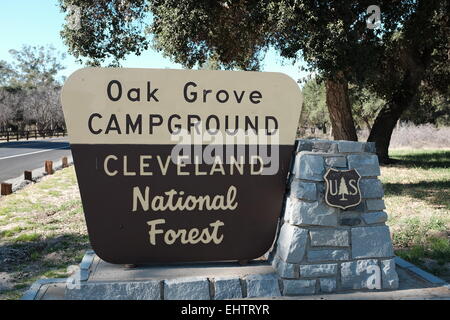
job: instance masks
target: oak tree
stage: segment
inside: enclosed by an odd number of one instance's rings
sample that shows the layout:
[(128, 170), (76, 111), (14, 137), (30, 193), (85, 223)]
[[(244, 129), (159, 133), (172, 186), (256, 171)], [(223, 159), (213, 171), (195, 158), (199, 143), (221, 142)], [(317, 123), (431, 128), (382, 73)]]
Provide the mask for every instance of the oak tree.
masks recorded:
[(93, 0), (60, 0), (62, 10), (67, 11), (71, 5), (80, 9), (79, 28), (74, 28), (67, 24), (63, 27), (62, 35), (72, 54), (79, 58), (87, 57), (90, 64), (99, 65), (108, 61), (115, 65), (129, 53), (139, 54), (150, 45), (175, 61), (187, 67), (202, 66), (213, 57), (223, 69), (258, 70), (264, 54), (269, 47), (276, 48), (282, 57), (294, 60), (302, 58), (307, 64), (307, 69), (320, 75), (325, 83), (327, 105), (335, 139), (357, 140), (348, 89), (348, 83), (357, 83), (378, 94), (386, 103), (375, 119), (369, 140), (376, 143), (378, 156), (382, 162), (388, 161), (388, 147), (394, 126), (404, 111), (416, 105), (418, 87), (426, 82), (433, 87), (440, 86), (448, 77), (433, 77), (448, 60), (443, 60), (443, 53), (448, 51), (448, 1), (426, 0), (381, 0), (377, 3), (381, 11), (381, 21), (376, 28), (368, 27), (367, 20), (372, 14), (369, 9), (374, 1), (291, 0), (273, 1), (226, 0), (222, 1), (198, 0)]

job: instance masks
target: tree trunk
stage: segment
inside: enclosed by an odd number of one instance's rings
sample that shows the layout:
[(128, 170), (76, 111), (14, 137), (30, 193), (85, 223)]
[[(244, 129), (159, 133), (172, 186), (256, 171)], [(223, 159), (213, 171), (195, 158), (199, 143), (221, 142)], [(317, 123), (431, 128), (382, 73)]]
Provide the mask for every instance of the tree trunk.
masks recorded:
[(424, 74), (425, 69), (422, 64), (416, 62), (411, 58), (410, 62), (406, 69), (406, 72), (404, 77), (399, 84), (399, 86), (387, 104), (381, 109), (376, 118), (367, 141), (371, 142), (375, 142), (378, 157), (380, 163), (387, 164), (392, 163), (388, 153), (391, 137), (394, 129), (403, 112), (412, 106), (416, 103), (419, 95), (419, 87)]
[(330, 79), (326, 80), (326, 101), (332, 126), (333, 136), (335, 140), (344, 140), (357, 141), (357, 136), (352, 114), (348, 93), (348, 82), (342, 75), (336, 80)]
[(401, 115), (405, 108), (400, 105), (393, 104), (389, 104), (384, 107), (379, 113), (376, 118), (371, 130), (367, 141), (371, 142), (375, 142), (378, 158), (380, 163), (387, 164), (391, 162), (388, 155), (388, 151), (392, 134), (395, 127)]
[(363, 118), (364, 123), (365, 123), (367, 128), (370, 134), (371, 129), (372, 131), (372, 126), (370, 122), (370, 119), (368, 118)]
[(387, 164), (392, 162), (389, 158), (388, 153), (391, 137), (397, 123), (404, 111), (414, 105), (417, 101), (419, 94), (419, 90), (420, 82), (423, 76), (423, 69), (418, 68), (412, 72), (408, 72), (400, 87), (389, 102), (381, 109), (376, 118), (367, 141), (371, 142), (375, 142), (379, 161), (381, 163)]

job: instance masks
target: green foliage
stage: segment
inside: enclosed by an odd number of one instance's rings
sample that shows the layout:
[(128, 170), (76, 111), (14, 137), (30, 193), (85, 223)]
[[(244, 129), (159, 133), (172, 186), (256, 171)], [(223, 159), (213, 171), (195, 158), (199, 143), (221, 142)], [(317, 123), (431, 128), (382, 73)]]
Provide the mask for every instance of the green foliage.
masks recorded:
[(303, 92), (304, 100), (302, 110), (302, 115), (300, 125), (300, 127), (314, 128), (318, 128), (326, 131), (326, 128), (330, 126), (330, 122), (327, 108), (326, 101), (325, 86), (323, 82), (319, 82), (313, 78), (305, 83), (302, 92)]
[[(331, 126), (326, 101), (326, 91), (324, 83), (316, 78), (313, 78), (305, 83), (303, 89), (304, 101), (302, 111), (302, 119), (300, 125), (301, 127), (316, 128), (325, 130)], [(367, 89), (355, 85), (351, 85), (349, 89), (349, 96), (352, 107), (353, 116), (357, 128), (361, 129), (365, 127), (370, 130), (376, 115), (386, 102), (375, 94)]]
[[(296, 59), (301, 54), (312, 70), (318, 71), (326, 76), (332, 75), (337, 71), (344, 71), (354, 75), (366, 73), (370, 66), (376, 63), (382, 40), (397, 29), (402, 17), (408, 9), (408, 0), (397, 3), (386, 0), (379, 2), (385, 16), (383, 22), (383, 30), (366, 28), (367, 8), (373, 3), (369, 0), (359, 1), (248, 1), (244, 0), (230, 1), (190, 0), (183, 1), (167, 0), (90, 1), (86, 0), (60, 0), (62, 11), (70, 13), (70, 5), (78, 6), (80, 14), (80, 28), (72, 28), (68, 22), (61, 33), (71, 53), (77, 57), (89, 57), (92, 64), (99, 64), (111, 58), (117, 62), (130, 52), (138, 54), (148, 48), (149, 40), (145, 31), (153, 35), (153, 46), (177, 62), (191, 68), (197, 65), (201, 66), (212, 57), (217, 56), (223, 68), (232, 69), (258, 70), (261, 59), (269, 46), (273, 46), (278, 49), (283, 57)], [(152, 13), (152, 20), (148, 12)]]
[[(439, 275), (446, 272), (446, 268), (439, 268), (439, 266), (442, 266), (450, 261), (450, 242), (448, 239), (435, 237), (430, 237), (426, 241), (419, 244), (415, 243), (410, 247), (406, 249), (402, 249), (396, 250), (396, 254), (401, 257), (413, 263), (418, 264), (433, 273)], [(437, 266), (431, 267), (427, 267), (424, 263), (425, 258), (436, 260)]]
[(217, 57), (222, 67), (228, 69), (258, 70), (260, 61), (268, 45), (270, 32), (273, 27), (268, 10), (268, 5), (272, 2), (262, 1), (220, 1), (198, 0), (176, 1), (172, 0), (164, 1), (149, 1), (149, 6), (154, 18), (149, 30), (154, 36), (154, 47), (177, 62), (191, 68), (197, 64), (202, 65), (212, 57)]
[[(448, 118), (448, 103), (440, 103), (430, 92), (420, 98), (418, 88), (448, 97), (448, 85), (450, 78), (448, 59), (448, 39), (450, 34), (448, 24), (449, 2), (434, 0), (381, 0), (376, 3), (381, 9), (381, 23), (377, 29), (368, 28), (366, 22), (370, 14), (366, 10), (374, 2), (369, 0), (333, 1), (288, 1), (258, 1), (236, 0), (219, 1), (201, 0), (115, 0), (111, 1), (69, 0), (60, 0), (61, 9), (68, 14), (72, 5), (79, 7), (79, 28), (74, 28), (67, 22), (61, 33), (70, 53), (80, 59), (88, 58), (88, 64), (98, 65), (108, 63), (115, 65), (129, 53), (139, 54), (148, 48), (151, 41), (154, 48), (173, 60), (189, 68), (197, 67), (201, 68), (259, 70), (262, 57), (270, 46), (276, 48), (283, 58), (295, 60), (301, 57), (307, 64), (307, 69), (326, 79), (337, 79), (337, 75), (343, 75), (343, 79), (366, 89), (351, 93), (355, 121), (359, 127), (371, 127), (375, 116), (380, 109), (385, 110), (383, 121), (378, 121), (376, 133), (392, 131), (393, 125), (387, 126), (386, 122), (395, 123), (405, 109), (433, 110), (425, 113), (427, 119), (437, 116)], [(323, 111), (316, 100), (306, 107), (314, 124)], [(418, 111), (416, 117), (425, 114)]]
[[(74, 0), (60, 0), (60, 6), (62, 11), (70, 14), (61, 32), (63, 39), (69, 50), (67, 50), (81, 62), (83, 57), (89, 57), (88, 65), (98, 65), (106, 60), (111, 60), (110, 65), (115, 66), (119, 65), (119, 60), (123, 59), (127, 54), (132, 52), (138, 55), (143, 51), (147, 49), (149, 43), (145, 29), (147, 25), (148, 11), (146, 0), (129, 0), (125, 1), (119, 0), (108, 1)], [(79, 11), (70, 9), (79, 8)]]
[(390, 104), (402, 105), (406, 109), (419, 108), (423, 106), (420, 102), (420, 98), (430, 98), (436, 92), (449, 96), (450, 68), (448, 60), (450, 29), (448, 23), (448, 13), (450, 9), (450, 2), (431, 0), (421, 0), (408, 3), (408, 9), (402, 24), (402, 28), (390, 34), (385, 39), (383, 50), (380, 54), (377, 69), (367, 72), (366, 87), (377, 93)]
[(416, 124), (432, 123), (438, 126), (450, 126), (450, 105), (449, 94), (444, 95), (436, 91), (432, 92), (427, 92), (422, 88), (420, 93), (420, 97), (417, 102), (418, 106), (415, 108), (411, 108), (407, 110), (402, 116), (402, 120), (410, 121)]
[(364, 88), (354, 85), (349, 87), (349, 94), (350, 102), (352, 106), (352, 110), (355, 123), (357, 128), (361, 129), (365, 127), (371, 130), (374, 120), (377, 114), (382, 108), (386, 103), (386, 101), (380, 98), (374, 93)]

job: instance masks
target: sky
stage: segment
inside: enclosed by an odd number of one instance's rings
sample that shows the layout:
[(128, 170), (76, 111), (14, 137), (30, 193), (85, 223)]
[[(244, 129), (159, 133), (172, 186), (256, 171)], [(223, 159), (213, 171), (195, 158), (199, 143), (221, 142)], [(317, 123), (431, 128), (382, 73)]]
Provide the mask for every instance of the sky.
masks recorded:
[[(62, 62), (66, 69), (62, 71), (59, 76), (68, 76), (76, 70), (83, 67), (74, 60), (76, 59), (67, 53), (67, 48), (64, 44), (59, 34), (65, 19), (65, 15), (60, 11), (57, 0), (0, 0), (0, 60), (4, 60), (10, 63), (12, 58), (8, 51), (11, 49), (19, 49), (24, 45), (51, 45), (55, 47), (58, 52), (66, 53), (66, 59)], [(150, 49), (139, 56), (130, 53), (125, 60), (121, 61), (123, 67), (146, 68), (165, 68), (182, 69), (181, 65), (171, 62), (170, 59), (163, 57), (161, 53)], [(274, 49), (269, 49), (262, 64), (262, 71), (279, 72), (285, 73), (297, 81), (307, 73), (300, 71), (300, 63), (292, 64), (292, 62), (281, 58)]]

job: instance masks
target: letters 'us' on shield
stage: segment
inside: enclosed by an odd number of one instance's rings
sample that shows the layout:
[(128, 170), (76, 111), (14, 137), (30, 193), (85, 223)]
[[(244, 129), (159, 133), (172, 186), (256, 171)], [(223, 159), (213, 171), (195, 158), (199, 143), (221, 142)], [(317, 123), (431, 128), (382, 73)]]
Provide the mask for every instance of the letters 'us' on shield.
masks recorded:
[(280, 73), (195, 70), (88, 68), (73, 73), (65, 83), (62, 93), (62, 102), (91, 245), (99, 257), (108, 262), (124, 264), (237, 260), (253, 259), (261, 256), (269, 249), (274, 239), (280, 213), (301, 110), (302, 98), (298, 85), (289, 77)]
[(324, 176), (326, 186), (325, 201), (330, 206), (339, 208), (344, 210), (351, 207), (357, 206), (361, 201), (361, 196), (359, 182), (361, 177), (356, 169), (346, 170), (337, 170), (330, 167)]

